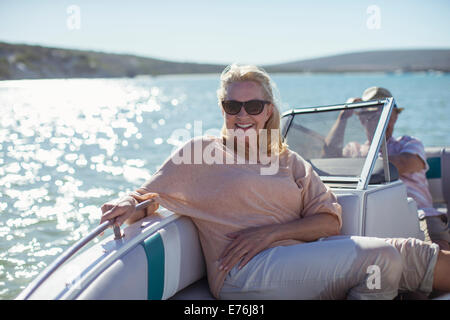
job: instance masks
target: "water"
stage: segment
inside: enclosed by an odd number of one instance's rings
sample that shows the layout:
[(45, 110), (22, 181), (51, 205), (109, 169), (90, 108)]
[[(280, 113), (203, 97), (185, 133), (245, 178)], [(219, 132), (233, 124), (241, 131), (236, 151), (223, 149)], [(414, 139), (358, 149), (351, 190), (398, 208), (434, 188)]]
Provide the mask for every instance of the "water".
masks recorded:
[[(218, 134), (222, 124), (222, 117), (216, 99), (219, 75), (187, 75), (151, 78), (117, 79), (29, 80), (0, 82), (0, 299), (14, 299), (30, 281), (62, 252), (97, 225), (101, 214), (99, 208), (106, 200), (117, 198), (141, 185), (175, 148), (174, 134), (182, 132), (193, 137), (198, 131)], [(349, 97), (357, 96), (367, 87), (380, 84), (391, 90), (400, 106), (405, 108), (398, 121), (394, 135), (409, 134), (419, 137), (426, 146), (450, 145), (450, 74), (369, 74), (273, 75), (282, 99), (281, 112), (293, 107), (335, 104), (343, 102)]]

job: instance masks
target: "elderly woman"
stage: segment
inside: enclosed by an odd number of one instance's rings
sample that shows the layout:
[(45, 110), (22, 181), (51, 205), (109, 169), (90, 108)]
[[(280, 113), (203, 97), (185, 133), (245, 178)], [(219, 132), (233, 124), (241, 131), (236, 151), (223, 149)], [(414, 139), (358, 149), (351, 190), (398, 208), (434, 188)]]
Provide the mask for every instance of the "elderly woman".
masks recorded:
[[(232, 65), (222, 72), (218, 98), (224, 121), (223, 136), (194, 138), (170, 156), (150, 179), (134, 193), (117, 201), (104, 204), (102, 221), (114, 219), (116, 224), (131, 223), (155, 212), (159, 204), (176, 213), (189, 216), (197, 227), (206, 263), (210, 291), (218, 299), (393, 299), (400, 289), (429, 293), (434, 288), (445, 291), (450, 291), (450, 280), (445, 276), (450, 270), (450, 252), (440, 252), (438, 246), (415, 239), (390, 239), (338, 236), (341, 226), (341, 208), (334, 195), (322, 182), (309, 163), (283, 143), (279, 134), (280, 114), (273, 95), (273, 84), (267, 73), (258, 67)], [(135, 204), (149, 198), (154, 198), (157, 204), (139, 212), (135, 211)], [(272, 166), (277, 170), (262, 171)]]

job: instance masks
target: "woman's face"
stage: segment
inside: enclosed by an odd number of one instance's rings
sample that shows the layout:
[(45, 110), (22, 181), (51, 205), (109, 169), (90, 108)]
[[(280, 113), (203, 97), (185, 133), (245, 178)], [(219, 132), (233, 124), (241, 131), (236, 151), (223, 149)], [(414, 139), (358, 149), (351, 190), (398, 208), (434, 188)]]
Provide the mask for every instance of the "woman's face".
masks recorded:
[[(228, 115), (222, 108), (222, 113), (224, 118), (227, 130), (242, 130), (246, 135), (249, 133), (259, 133), (259, 130), (264, 129), (265, 124), (271, 115), (273, 108), (273, 104), (266, 104), (262, 112), (257, 115), (251, 115), (247, 113), (244, 107), (242, 107), (239, 113), (235, 115)], [(227, 95), (224, 100), (234, 100), (242, 102), (253, 100), (266, 100), (264, 96), (262, 87), (258, 83), (251, 81), (240, 81), (238, 82), (234, 82), (229, 85)]]

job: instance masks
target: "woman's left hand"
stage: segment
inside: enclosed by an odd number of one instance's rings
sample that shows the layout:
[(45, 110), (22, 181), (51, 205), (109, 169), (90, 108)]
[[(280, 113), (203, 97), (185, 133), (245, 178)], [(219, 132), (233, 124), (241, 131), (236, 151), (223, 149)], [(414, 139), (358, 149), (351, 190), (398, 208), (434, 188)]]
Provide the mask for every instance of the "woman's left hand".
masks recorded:
[(233, 240), (225, 249), (221, 256), (219, 258), (219, 270), (229, 270), (232, 268), (242, 259), (241, 263), (239, 265), (239, 269), (246, 265), (256, 254), (266, 249), (276, 240), (275, 235), (275, 228), (271, 225), (266, 226), (248, 228), (237, 232), (227, 234), (227, 236)]

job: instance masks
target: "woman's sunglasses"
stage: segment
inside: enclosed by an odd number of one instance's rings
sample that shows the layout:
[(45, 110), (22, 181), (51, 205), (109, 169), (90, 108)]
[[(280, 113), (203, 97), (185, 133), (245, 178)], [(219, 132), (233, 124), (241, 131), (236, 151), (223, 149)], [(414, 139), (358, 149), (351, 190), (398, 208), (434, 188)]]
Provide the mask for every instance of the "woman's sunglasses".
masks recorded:
[(243, 102), (232, 100), (225, 100), (223, 101), (222, 102), (222, 106), (225, 112), (230, 115), (235, 115), (239, 113), (242, 107), (244, 107), (245, 111), (250, 115), (256, 115), (260, 114), (263, 110), (265, 105), (270, 103), (269, 101), (259, 100), (252, 100)]

